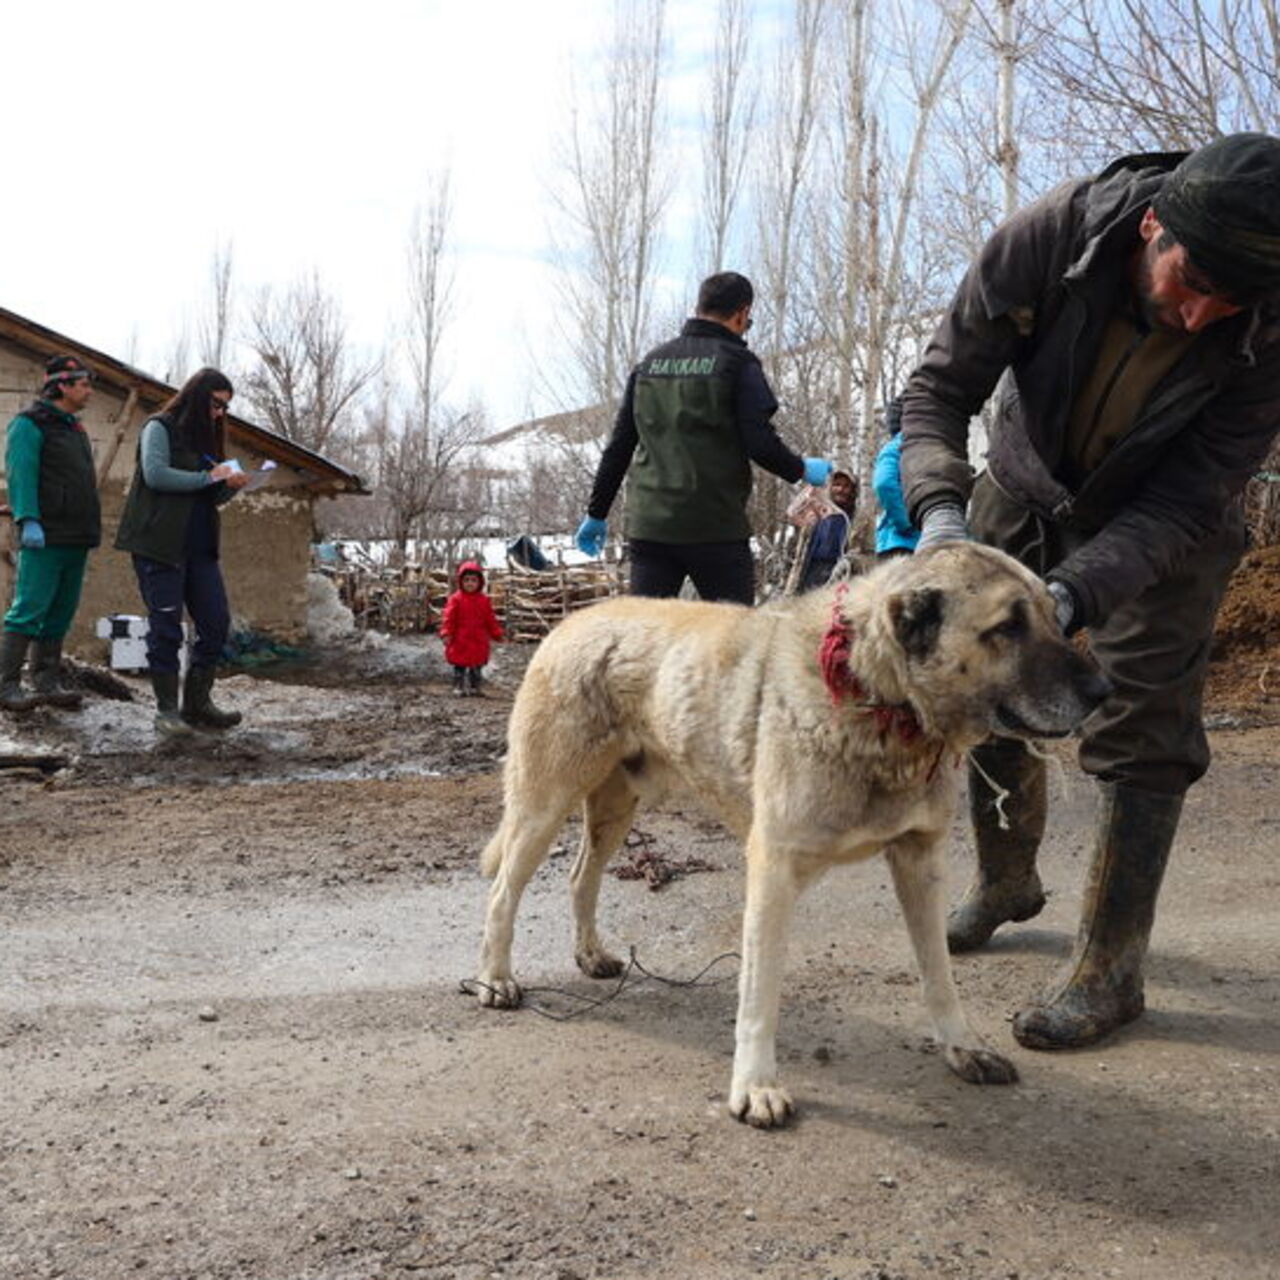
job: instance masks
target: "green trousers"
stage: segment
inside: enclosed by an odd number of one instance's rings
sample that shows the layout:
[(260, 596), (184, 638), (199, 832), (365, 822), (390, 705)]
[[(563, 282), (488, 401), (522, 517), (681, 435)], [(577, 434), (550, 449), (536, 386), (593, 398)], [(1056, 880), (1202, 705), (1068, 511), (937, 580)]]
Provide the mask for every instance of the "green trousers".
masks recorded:
[(13, 602), (4, 618), (4, 629), (39, 640), (61, 640), (69, 630), (78, 606), (88, 557), (88, 547), (22, 548), (18, 554), (18, 570)]

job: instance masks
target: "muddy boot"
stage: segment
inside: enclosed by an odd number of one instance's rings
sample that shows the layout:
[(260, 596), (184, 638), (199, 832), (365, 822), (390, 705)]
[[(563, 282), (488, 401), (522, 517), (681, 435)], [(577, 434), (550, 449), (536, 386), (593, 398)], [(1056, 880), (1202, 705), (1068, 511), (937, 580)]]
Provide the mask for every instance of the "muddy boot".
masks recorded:
[(28, 636), (15, 632), (5, 631), (3, 635), (3, 647), (0, 651), (0, 708), (12, 712), (26, 712), (39, 705), (39, 699), (22, 686), (22, 671), (30, 641)]
[(479, 668), (469, 668), (467, 671), (468, 695), (474, 697), (480, 697), (484, 696), (481, 690), (481, 672)]
[[(973, 750), (969, 776), (970, 808), (978, 861), (976, 877), (962, 902), (950, 912), (947, 923), (948, 948), (954, 954), (982, 947), (1003, 922), (1029, 920), (1043, 909), (1045, 897), (1035, 864), (1046, 816), (1045, 761), (1031, 754), (1019, 740), (993, 739)], [(997, 795), (990, 782), (1009, 792), (1002, 804), (1009, 829), (1001, 829)]]
[(216, 673), (213, 667), (192, 667), (188, 670), (183, 690), (182, 717), (190, 726), (220, 730), (229, 729), (239, 724), (242, 718), (240, 712), (220, 710), (210, 699)]
[(62, 658), (62, 640), (41, 639), (35, 642), (34, 651), (32, 683), (39, 702), (55, 707), (69, 709), (79, 708), (83, 702), (83, 694), (78, 690), (66, 686), (61, 680)]
[(454, 667), (453, 690), (454, 696), (459, 697), (467, 696), (468, 691), (466, 673), (466, 669), (459, 667)]
[(150, 672), (150, 678), (156, 699), (157, 711), (154, 721), (155, 731), (162, 737), (190, 737), (194, 731), (181, 715), (178, 708), (179, 676), (178, 672)]
[(1144, 1008), (1143, 967), (1160, 887), (1184, 798), (1109, 782), (1102, 785), (1103, 805), (1098, 821), (1097, 840), (1082, 907), (1082, 918), (1072, 958), (1049, 991), (1014, 1017), (1014, 1037), (1027, 1048), (1047, 1050), (1082, 1047), (1096, 1042), (1140, 1016)]

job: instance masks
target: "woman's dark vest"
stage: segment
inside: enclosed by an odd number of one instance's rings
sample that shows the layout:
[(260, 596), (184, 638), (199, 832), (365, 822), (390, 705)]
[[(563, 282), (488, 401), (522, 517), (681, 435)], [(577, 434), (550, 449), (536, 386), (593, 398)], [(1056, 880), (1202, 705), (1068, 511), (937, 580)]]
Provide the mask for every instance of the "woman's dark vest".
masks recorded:
[[(114, 545), (118, 549), (174, 566), (181, 566), (187, 558), (188, 528), (196, 502), (204, 501), (202, 491), (175, 493), (155, 491), (145, 483), (141, 462), (141, 436), (136, 455), (136, 468)], [(165, 415), (158, 415), (150, 421), (157, 421), (168, 431), (170, 439), (170, 465), (177, 470), (199, 471), (205, 468), (205, 461), (197, 451), (180, 438)], [(214, 549), (216, 555), (218, 513), (211, 509), (210, 516), (214, 523)]]
[(21, 414), (41, 430), (42, 440), (38, 486), (38, 504), (47, 546), (97, 547), (101, 539), (100, 505), (92, 451), (87, 434), (75, 418), (42, 401), (37, 401)]

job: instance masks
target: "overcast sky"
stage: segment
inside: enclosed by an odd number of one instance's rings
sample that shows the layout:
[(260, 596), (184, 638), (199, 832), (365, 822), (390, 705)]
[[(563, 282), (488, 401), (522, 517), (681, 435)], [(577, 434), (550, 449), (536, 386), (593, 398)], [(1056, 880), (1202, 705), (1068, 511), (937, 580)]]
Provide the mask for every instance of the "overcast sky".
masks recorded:
[[(230, 240), (240, 296), (264, 282), (282, 286), (314, 266), (344, 307), (354, 337), (372, 350), (404, 317), (405, 240), (415, 204), (424, 199), (432, 170), (447, 163), (452, 172), (458, 315), (452, 334), (450, 396), (462, 401), (473, 391), (489, 404), (497, 426), (560, 406), (528, 402), (529, 361), (549, 355), (546, 185), (552, 170), (552, 138), (564, 128), (570, 69), (597, 50), (611, 8), (605, 0), (373, 0), (339, 5), (278, 0), (61, 0), (56, 6), (8, 5), (4, 16), (7, 186), (0, 239), (0, 305), (162, 376), (178, 331), (205, 294), (214, 247)], [(675, 70), (673, 111), (687, 123), (697, 115), (694, 68), (710, 40), (716, 0), (668, 0)], [(678, 244), (669, 258), (671, 305), (682, 309), (689, 266)]]

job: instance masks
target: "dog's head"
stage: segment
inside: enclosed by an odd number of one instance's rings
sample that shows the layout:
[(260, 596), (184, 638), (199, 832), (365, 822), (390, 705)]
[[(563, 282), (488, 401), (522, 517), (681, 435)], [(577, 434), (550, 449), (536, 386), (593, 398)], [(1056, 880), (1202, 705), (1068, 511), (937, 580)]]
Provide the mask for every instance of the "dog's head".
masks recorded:
[[(967, 747), (993, 733), (1022, 738), (1056, 738), (1073, 732), (1110, 692), (1110, 685), (1061, 633), (1055, 618), (1053, 601), (1040, 579), (1004, 553), (967, 541), (945, 545), (886, 567), (867, 580), (866, 653), (870, 668), (865, 674), (881, 693), (911, 703), (926, 731), (942, 737), (955, 748)], [(876, 676), (892, 670), (896, 689), (891, 692)]]

